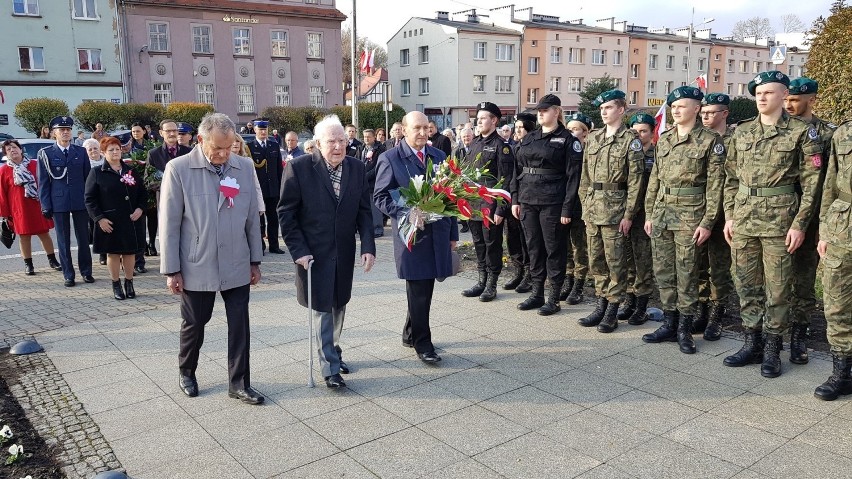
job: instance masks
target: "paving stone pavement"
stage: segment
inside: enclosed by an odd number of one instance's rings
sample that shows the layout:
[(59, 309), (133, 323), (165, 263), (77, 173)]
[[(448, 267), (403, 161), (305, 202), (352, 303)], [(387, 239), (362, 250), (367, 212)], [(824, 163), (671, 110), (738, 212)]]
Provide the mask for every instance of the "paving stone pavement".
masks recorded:
[[(682, 355), (675, 344), (646, 345), (639, 338), (658, 323), (634, 327), (623, 324), (608, 336), (575, 324), (592, 309), (589, 304), (566, 308), (559, 314), (546, 318), (514, 308), (524, 296), (501, 291), (492, 304), (461, 297), (459, 291), (470, 284), (470, 276), (450, 278), (436, 287), (432, 313), (433, 338), (444, 360), (437, 368), (424, 365), (399, 341), (405, 306), (404, 283), (394, 276), (390, 238), (380, 238), (376, 270), (366, 274), (357, 269), (342, 342), (345, 358), (353, 368), (346, 391), (329, 391), (320, 380), (315, 389), (306, 388), (308, 350), (306, 312), (293, 298), (292, 265), (287, 257), (266, 258), (264, 283), (252, 289), (252, 383), (268, 400), (262, 407), (249, 407), (227, 397), (226, 327), (221, 301), (208, 328), (197, 374), (202, 394), (186, 399), (176, 386), (176, 358), (180, 323), (177, 299), (165, 295), (163, 278), (149, 274), (139, 281), (140, 300), (120, 303), (111, 300), (105, 283), (54, 292), (46, 316), (0, 323), (0, 337), (32, 333), (44, 346), (48, 358), (92, 419), (122, 465), (132, 478), (460, 477), (703, 478), (844, 477), (852, 467), (852, 400), (821, 402), (812, 397), (813, 389), (830, 374), (831, 364), (820, 357), (801, 367), (784, 361), (784, 374), (776, 379), (761, 378), (758, 367), (724, 368), (721, 359), (742, 344), (731, 337), (712, 343), (698, 339), (698, 354)], [(109, 313), (68, 319), (60, 306), (75, 303), (71, 296)], [(10, 273), (0, 276), (0, 287), (21, 283), (25, 280)]]

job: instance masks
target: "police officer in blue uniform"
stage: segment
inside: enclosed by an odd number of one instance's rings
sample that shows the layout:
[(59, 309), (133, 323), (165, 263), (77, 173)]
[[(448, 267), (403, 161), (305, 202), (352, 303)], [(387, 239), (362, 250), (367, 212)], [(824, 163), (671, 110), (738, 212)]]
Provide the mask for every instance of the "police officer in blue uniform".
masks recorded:
[(283, 171), (280, 145), (273, 139), (268, 136), (269, 120), (257, 119), (254, 122), (255, 140), (248, 144), (252, 157), (264, 200), (265, 214), (261, 222), (261, 230), (267, 237), (269, 245), (269, 252), (277, 254), (285, 254), (279, 246), (279, 229), (277, 207), (279, 201), (281, 182)]
[(78, 251), (78, 264), (81, 275), (86, 283), (93, 283), (91, 251), (89, 247), (88, 228), (89, 219), (84, 200), (85, 183), (91, 168), (87, 153), (85, 149), (72, 143), (72, 129), (74, 122), (72, 118), (67, 116), (61, 116), (51, 119), (50, 126), (56, 139), (56, 144), (41, 149), (38, 154), (38, 167), (39, 197), (43, 216), (54, 220), (61, 264), (66, 287), (75, 287), (75, 274), (70, 249), (70, 229), (73, 222)]

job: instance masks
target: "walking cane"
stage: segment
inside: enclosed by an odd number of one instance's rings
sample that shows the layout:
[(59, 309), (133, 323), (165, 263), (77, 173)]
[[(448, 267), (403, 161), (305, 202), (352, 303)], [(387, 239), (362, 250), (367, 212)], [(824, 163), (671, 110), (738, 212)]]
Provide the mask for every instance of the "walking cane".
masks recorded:
[(307, 316), (309, 327), (309, 360), (308, 381), (307, 386), (310, 388), (314, 388), (315, 384), (313, 376), (313, 347), (314, 337), (312, 323), (312, 280), (311, 271), (314, 260), (308, 260), (307, 271), (307, 288), (308, 310)]

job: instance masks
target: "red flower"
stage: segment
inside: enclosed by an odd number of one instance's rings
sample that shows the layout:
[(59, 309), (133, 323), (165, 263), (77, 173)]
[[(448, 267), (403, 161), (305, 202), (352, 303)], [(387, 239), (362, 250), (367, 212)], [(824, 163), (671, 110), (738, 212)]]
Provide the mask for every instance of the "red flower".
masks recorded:
[(436, 183), (432, 185), (432, 189), (436, 192), (438, 193), (442, 193), (443, 191), (443, 189), (441, 185)]
[(485, 186), (480, 185), (477, 193), (483, 200), (489, 203), (493, 203), (494, 202), (492, 197), (488, 190)]
[(463, 186), (466, 192), (469, 193), (475, 193), (477, 192), (477, 188), (473, 185), (472, 185), (465, 183)]
[(457, 196), (454, 193), (452, 188), (450, 187), (445, 187), (444, 189), (444, 193), (448, 198), (450, 200), (455, 202), (457, 200)]
[(472, 210), (468, 201), (462, 198), (463, 199), (458, 199), (457, 204), (458, 208), (460, 213), (464, 219), (470, 219), (472, 214)]
[(452, 158), (448, 160), (448, 166), (453, 173), (457, 175), (461, 175), (461, 170), (458, 165), (455, 159)]
[(491, 221), (489, 217), (489, 216), (491, 212), (489, 208), (482, 208), (481, 211), (482, 215), (483, 225), (486, 229), (490, 228)]

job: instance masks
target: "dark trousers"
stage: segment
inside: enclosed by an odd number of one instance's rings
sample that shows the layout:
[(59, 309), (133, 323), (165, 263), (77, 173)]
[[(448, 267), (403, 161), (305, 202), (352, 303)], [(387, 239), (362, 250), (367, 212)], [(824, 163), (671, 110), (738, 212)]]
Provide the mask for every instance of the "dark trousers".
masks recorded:
[(503, 241), (503, 224), (497, 225), (492, 223), (489, 228), (485, 228), (482, 221), (469, 221), (469, 227), (477, 258), (478, 269), (481, 271), (487, 271), (492, 274), (499, 275), (502, 269)]
[[(158, 211), (156, 206), (145, 210), (145, 220), (147, 224), (148, 238), (147, 244), (156, 246), (156, 237), (158, 229)], [(144, 242), (144, 233), (142, 236), (143, 244)], [(149, 192), (149, 194), (158, 194), (153, 192)]]
[(406, 280), (406, 287), (408, 310), (405, 325), (402, 334), (403, 341), (414, 345), (414, 349), (419, 353), (434, 352), (434, 345), (432, 344), (429, 320), (432, 299), (435, 283), (435, 279), (425, 279), (423, 280)]
[[(249, 307), (250, 287), (246, 285), (219, 292), (224, 300), (228, 329), (228, 355), (229, 389), (234, 390), (250, 387), (249, 364)], [(193, 375), (198, 365), (199, 353), (204, 341), (204, 328), (211, 318), (215, 300), (215, 292), (184, 290), (181, 296), (181, 309), (182, 323), (180, 335), (179, 368), (184, 375)]]
[(279, 197), (264, 197), (265, 216), (260, 220), (261, 236), (267, 236), (269, 248), (271, 250), (279, 247), (279, 243), (278, 239), (279, 233), (279, 229), (277, 207), (279, 201)]
[(557, 293), (564, 283), (567, 258), (566, 233), (566, 226), (561, 224), (561, 204), (553, 205), (533, 205), (523, 204), (521, 208), (521, 219), (529, 250), (531, 279), (537, 284), (543, 284), (546, 278), (550, 279), (551, 286)]
[(135, 252), (135, 262), (134, 267), (144, 267), (146, 263), (144, 253), (146, 244), (145, 240), (145, 236), (147, 217), (147, 212), (134, 223), (137, 248)]
[(506, 232), (506, 240), (509, 257), (514, 265), (518, 268), (524, 268), (529, 266), (529, 254), (526, 240), (520, 220), (510, 214), (505, 218)]
[(82, 276), (90, 276), (92, 272), (92, 263), (91, 250), (89, 246), (89, 217), (86, 210), (78, 210), (70, 212), (54, 212), (53, 217), (56, 231), (57, 247), (60, 257), (64, 280), (75, 280), (74, 266), (71, 258), (70, 243), (70, 230), (73, 221), (74, 232), (78, 248), (77, 256), (79, 269)]

